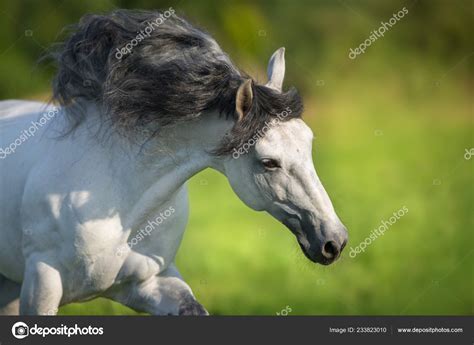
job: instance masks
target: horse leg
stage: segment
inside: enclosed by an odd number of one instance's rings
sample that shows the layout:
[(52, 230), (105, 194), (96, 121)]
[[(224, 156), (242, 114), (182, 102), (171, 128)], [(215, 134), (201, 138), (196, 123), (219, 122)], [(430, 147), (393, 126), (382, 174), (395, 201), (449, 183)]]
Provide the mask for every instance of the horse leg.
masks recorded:
[(125, 305), (135, 310), (149, 313), (153, 315), (209, 315), (203, 306), (197, 301), (192, 293), (191, 289), (183, 280), (173, 265), (165, 271), (144, 281), (131, 281), (116, 287), (112, 290), (108, 292), (106, 297)]
[(0, 274), (0, 315), (19, 315), (19, 300), (21, 288), (21, 284), (12, 281)]
[(43, 261), (35, 260), (27, 260), (24, 278), (21, 291), (20, 302), (20, 315), (54, 315), (57, 313), (62, 296), (62, 284), (59, 271)]

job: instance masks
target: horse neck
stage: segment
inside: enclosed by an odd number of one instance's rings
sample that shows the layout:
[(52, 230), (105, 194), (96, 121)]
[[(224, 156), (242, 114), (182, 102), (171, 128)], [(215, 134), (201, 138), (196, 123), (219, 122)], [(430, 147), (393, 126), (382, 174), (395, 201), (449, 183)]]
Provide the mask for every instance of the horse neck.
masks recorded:
[(133, 195), (130, 200), (135, 200), (135, 209), (132, 213), (131, 218), (141, 217), (141, 213), (146, 213), (151, 204), (157, 207), (174, 195), (188, 179), (203, 169), (210, 167), (224, 173), (223, 162), (225, 158), (216, 156), (211, 153), (219, 144), (226, 133), (231, 129), (233, 122), (224, 118), (215, 113), (202, 114), (198, 119), (176, 125), (162, 131), (142, 145), (130, 144), (116, 133), (112, 135), (108, 145), (110, 152), (109, 160), (113, 160), (114, 171), (119, 171), (122, 180), (129, 184), (128, 189)]
[(207, 113), (194, 120), (177, 125), (159, 132), (156, 136), (147, 142), (140, 150), (138, 155), (141, 166), (146, 166), (151, 171), (155, 170), (160, 175), (165, 172), (171, 171), (181, 177), (185, 181), (203, 169), (210, 167), (223, 172), (223, 161), (225, 158), (216, 156), (212, 153), (218, 146), (228, 131), (232, 128), (233, 122), (222, 117), (215, 113)]

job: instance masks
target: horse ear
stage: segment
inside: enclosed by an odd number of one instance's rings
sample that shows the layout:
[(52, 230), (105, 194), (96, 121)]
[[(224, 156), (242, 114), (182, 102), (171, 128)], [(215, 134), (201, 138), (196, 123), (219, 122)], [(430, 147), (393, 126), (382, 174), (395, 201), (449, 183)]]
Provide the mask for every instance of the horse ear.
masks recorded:
[(276, 50), (270, 59), (267, 70), (268, 80), (266, 86), (275, 90), (281, 93), (285, 72), (285, 49), (286, 48), (282, 47)]
[(236, 112), (238, 117), (237, 121), (241, 121), (249, 112), (252, 105), (253, 100), (252, 81), (251, 79), (248, 79), (242, 83), (239, 87), (236, 94)]

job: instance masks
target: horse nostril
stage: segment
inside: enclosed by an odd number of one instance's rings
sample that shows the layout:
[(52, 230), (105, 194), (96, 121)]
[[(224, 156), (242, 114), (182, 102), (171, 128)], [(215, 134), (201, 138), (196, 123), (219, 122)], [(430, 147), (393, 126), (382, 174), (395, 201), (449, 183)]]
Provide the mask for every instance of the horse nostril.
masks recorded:
[(337, 258), (340, 252), (340, 250), (337, 245), (336, 242), (332, 241), (327, 241), (329, 242), (326, 242), (323, 248), (322, 255), (327, 259), (332, 259)]

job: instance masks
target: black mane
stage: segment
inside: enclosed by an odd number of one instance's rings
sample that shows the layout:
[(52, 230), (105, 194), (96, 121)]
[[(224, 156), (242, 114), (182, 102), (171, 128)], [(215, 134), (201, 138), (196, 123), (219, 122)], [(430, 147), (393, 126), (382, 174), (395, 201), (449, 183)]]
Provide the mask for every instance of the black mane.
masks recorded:
[[(211, 37), (174, 14), (166, 18), (166, 12), (117, 10), (105, 15), (86, 15), (72, 29), (69, 38), (52, 54), (58, 65), (58, 71), (53, 83), (53, 99), (68, 109), (72, 128), (77, 127), (83, 120), (85, 115), (75, 110), (84, 102), (93, 102), (102, 107), (104, 120), (109, 120), (127, 136), (145, 128), (154, 135), (163, 128), (195, 118), (208, 111), (216, 110), (225, 116), (235, 116), (235, 98), (237, 89), (248, 76), (239, 71)], [(265, 123), (287, 108), (292, 111), (285, 119), (301, 116), (303, 105), (298, 93), (293, 87), (287, 93), (278, 93), (266, 87), (252, 82), (254, 98), (249, 115), (235, 125), (230, 136), (216, 150), (216, 154), (227, 154), (251, 137)], [(123, 48), (141, 34), (141, 40), (127, 54), (120, 54)], [(161, 16), (162, 20), (147, 37), (142, 30)]]

